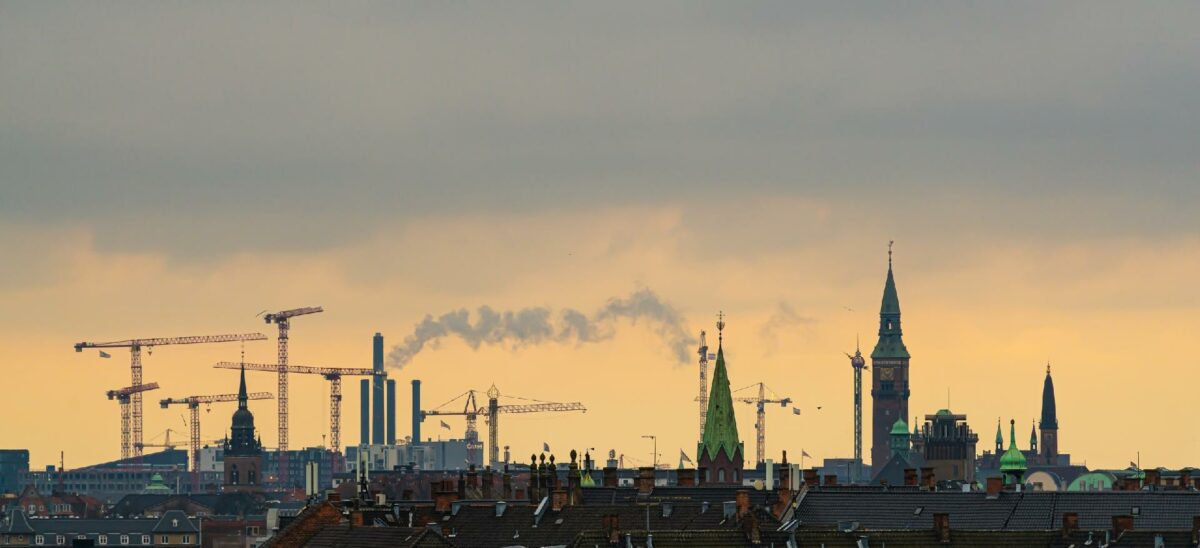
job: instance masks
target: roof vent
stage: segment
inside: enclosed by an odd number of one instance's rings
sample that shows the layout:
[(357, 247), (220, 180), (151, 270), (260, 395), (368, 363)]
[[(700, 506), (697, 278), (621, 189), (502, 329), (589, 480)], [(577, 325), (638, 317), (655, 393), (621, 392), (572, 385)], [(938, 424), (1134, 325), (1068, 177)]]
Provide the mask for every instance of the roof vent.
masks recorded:
[(710, 502), (708, 501), (703, 501), (702, 504), (701, 510), (701, 514), (706, 513), (708, 510), (710, 506)]
[(451, 515), (456, 516), (463, 504), (463, 501), (453, 501), (451, 508)]
[(502, 517), (506, 511), (507, 505), (507, 501), (497, 501), (495, 505), (495, 517)]
[(837, 525), (838, 530), (844, 533), (850, 533), (855, 531), (859, 528), (860, 524), (858, 521), (839, 521)]
[(672, 516), (673, 510), (673, 503), (666, 502), (662, 504), (662, 518), (668, 518)]

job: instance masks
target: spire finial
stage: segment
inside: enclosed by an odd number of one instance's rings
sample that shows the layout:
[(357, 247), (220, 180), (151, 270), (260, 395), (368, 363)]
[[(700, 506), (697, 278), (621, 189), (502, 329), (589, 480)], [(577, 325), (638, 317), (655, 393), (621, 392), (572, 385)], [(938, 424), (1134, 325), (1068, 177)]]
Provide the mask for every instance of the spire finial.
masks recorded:
[(718, 335), (719, 343), (723, 340), (723, 329), (725, 326), (724, 314), (723, 311), (719, 311), (717, 315), (717, 319), (716, 326), (718, 329)]
[(1047, 361), (1046, 367), (1046, 371), (1047, 375), (1050, 375), (1051, 371), (1051, 366), (1049, 361)]
[(888, 247), (888, 248), (889, 271), (892, 267), (892, 248), (894, 244), (894, 240), (889, 240)]

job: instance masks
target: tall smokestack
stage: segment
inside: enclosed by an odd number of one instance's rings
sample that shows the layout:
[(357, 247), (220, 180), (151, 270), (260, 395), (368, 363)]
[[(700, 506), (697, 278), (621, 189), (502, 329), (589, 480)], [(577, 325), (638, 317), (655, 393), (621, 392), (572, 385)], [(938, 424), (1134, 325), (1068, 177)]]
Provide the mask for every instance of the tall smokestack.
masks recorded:
[(412, 439), (413, 443), (418, 443), (422, 440), (421, 435), (421, 413), (420, 404), (421, 382), (420, 380), (415, 379), (411, 381), (412, 385)]
[(384, 404), (385, 393), (383, 369), (383, 336), (379, 333), (375, 333), (373, 340), (373, 367), (374, 373), (373, 377), (372, 414), (372, 444), (381, 444), (385, 443), (384, 430), (385, 425)]
[(360, 422), (361, 444), (366, 445), (370, 443), (370, 382), (367, 378), (360, 381), (361, 392), (360, 399)]
[(387, 444), (392, 445), (396, 444), (396, 399), (395, 395), (396, 383), (393, 379), (386, 380), (386, 409), (387, 417), (386, 434)]

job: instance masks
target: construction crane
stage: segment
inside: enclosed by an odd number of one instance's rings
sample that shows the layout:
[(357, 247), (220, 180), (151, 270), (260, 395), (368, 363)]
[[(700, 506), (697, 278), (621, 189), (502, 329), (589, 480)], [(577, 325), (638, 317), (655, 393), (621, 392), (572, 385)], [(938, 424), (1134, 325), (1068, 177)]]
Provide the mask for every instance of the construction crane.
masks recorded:
[[(498, 418), (501, 413), (529, 413), (579, 411), (586, 412), (586, 408), (581, 402), (572, 402), (566, 403), (533, 401), (538, 402), (530, 404), (499, 405), (498, 400), (500, 393), (497, 387), (493, 384), (486, 393), (488, 400), (487, 408), (478, 408), (475, 390), (469, 390), (432, 410), (421, 410), (421, 421), (428, 416), (457, 415), (465, 416), (467, 423), (465, 438), (467, 442), (469, 464), (478, 464), (476, 454), (482, 448), (478, 438), (477, 420), (480, 415), (484, 416), (489, 428), (489, 465), (495, 470), (499, 464)], [(444, 411), (440, 409), (460, 399), (464, 399), (463, 411)]]
[(264, 315), (265, 322), (269, 324), (275, 323), (278, 327), (278, 431), (278, 444), (280, 468), (279, 478), (282, 485), (287, 485), (288, 468), (287, 464), (289, 443), (288, 436), (288, 404), (288, 346), (290, 321), (293, 317), (323, 312), (321, 306), (285, 310)]
[[(172, 450), (183, 443), (172, 443), (171, 438), (171, 432), (179, 433), (179, 431), (169, 428), (164, 431), (164, 441), (161, 443), (144, 443), (142, 447), (149, 447), (160, 448)], [(216, 440), (203, 440), (199, 442), (202, 444), (214, 444), (224, 441), (223, 440)]]
[[(135, 339), (107, 342), (81, 342), (74, 345), (76, 352), (81, 352), (86, 348), (129, 348), (131, 353), (131, 388), (141, 386), (142, 378), (141, 349), (145, 348), (149, 354), (157, 346), (184, 344), (199, 344), (266, 340), (266, 336), (261, 333), (244, 334)], [(136, 447), (142, 443), (143, 427), (142, 392), (130, 393), (131, 428), (131, 439), (122, 438), (122, 457), (141, 456), (142, 451)]]
[[(169, 398), (160, 400), (160, 406), (165, 409), (172, 405), (186, 405), (190, 412), (189, 470), (193, 472), (193, 492), (198, 489), (199, 481), (198, 467), (199, 461), (199, 452), (201, 444), (200, 436), (199, 405), (210, 405), (214, 403), (231, 402), (238, 401), (239, 394), (223, 394), (219, 395), (189, 396), (180, 398)], [(265, 392), (254, 392), (247, 395), (248, 400), (257, 400), (272, 399), (272, 394)]]
[[(756, 463), (765, 463), (766, 443), (765, 405), (778, 403), (782, 407), (786, 407), (794, 401), (789, 397), (780, 397), (772, 391), (763, 383), (758, 382), (736, 390), (738, 392), (757, 386), (759, 391), (756, 397), (733, 397), (734, 400), (756, 405), (757, 409), (757, 417), (755, 426), (757, 438), (756, 443)], [(772, 398), (767, 398), (767, 392), (771, 392)]]
[(850, 359), (854, 375), (854, 454), (855, 464), (850, 477), (851, 482), (857, 481), (862, 478), (854, 477), (862, 462), (862, 374), (866, 368), (866, 361), (861, 352), (857, 339), (855, 355), (845, 354)]
[[(159, 385), (155, 382), (127, 387), (120, 389), (107, 391), (106, 394), (109, 400), (117, 399), (120, 407), (121, 421), (121, 437), (122, 459), (130, 458), (131, 439), (131, 397), (135, 394), (139, 395), (143, 392), (158, 389)], [(139, 455), (141, 452), (139, 447)]]
[[(352, 368), (324, 367), (300, 365), (289, 365), (285, 368), (288, 373), (307, 374), (316, 374), (321, 375), (330, 382), (330, 431), (331, 449), (335, 452), (340, 452), (340, 428), (341, 420), (340, 413), (342, 396), (341, 387), (341, 376), (370, 376), (374, 374), (374, 370), (370, 368)], [(228, 369), (238, 369), (243, 367), (248, 370), (277, 372), (280, 368), (277, 364), (219, 362), (213, 367)]]
[(697, 352), (699, 355), (699, 434), (699, 438), (702, 442), (705, 429), (708, 403), (707, 376), (709, 356), (705, 330), (700, 331), (699, 347)]

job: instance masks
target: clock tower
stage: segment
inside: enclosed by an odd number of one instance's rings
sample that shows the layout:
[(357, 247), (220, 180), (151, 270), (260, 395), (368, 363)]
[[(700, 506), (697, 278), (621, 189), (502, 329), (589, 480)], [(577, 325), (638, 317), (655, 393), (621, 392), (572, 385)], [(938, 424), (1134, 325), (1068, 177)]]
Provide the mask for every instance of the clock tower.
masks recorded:
[(902, 339), (900, 306), (892, 269), (892, 259), (891, 242), (889, 242), (888, 259), (888, 269), (880, 312), (880, 323), (877, 343), (871, 354), (872, 370), (872, 437), (871, 464), (877, 472), (890, 458), (890, 433), (893, 425), (908, 416), (909, 384), (909, 354)]

